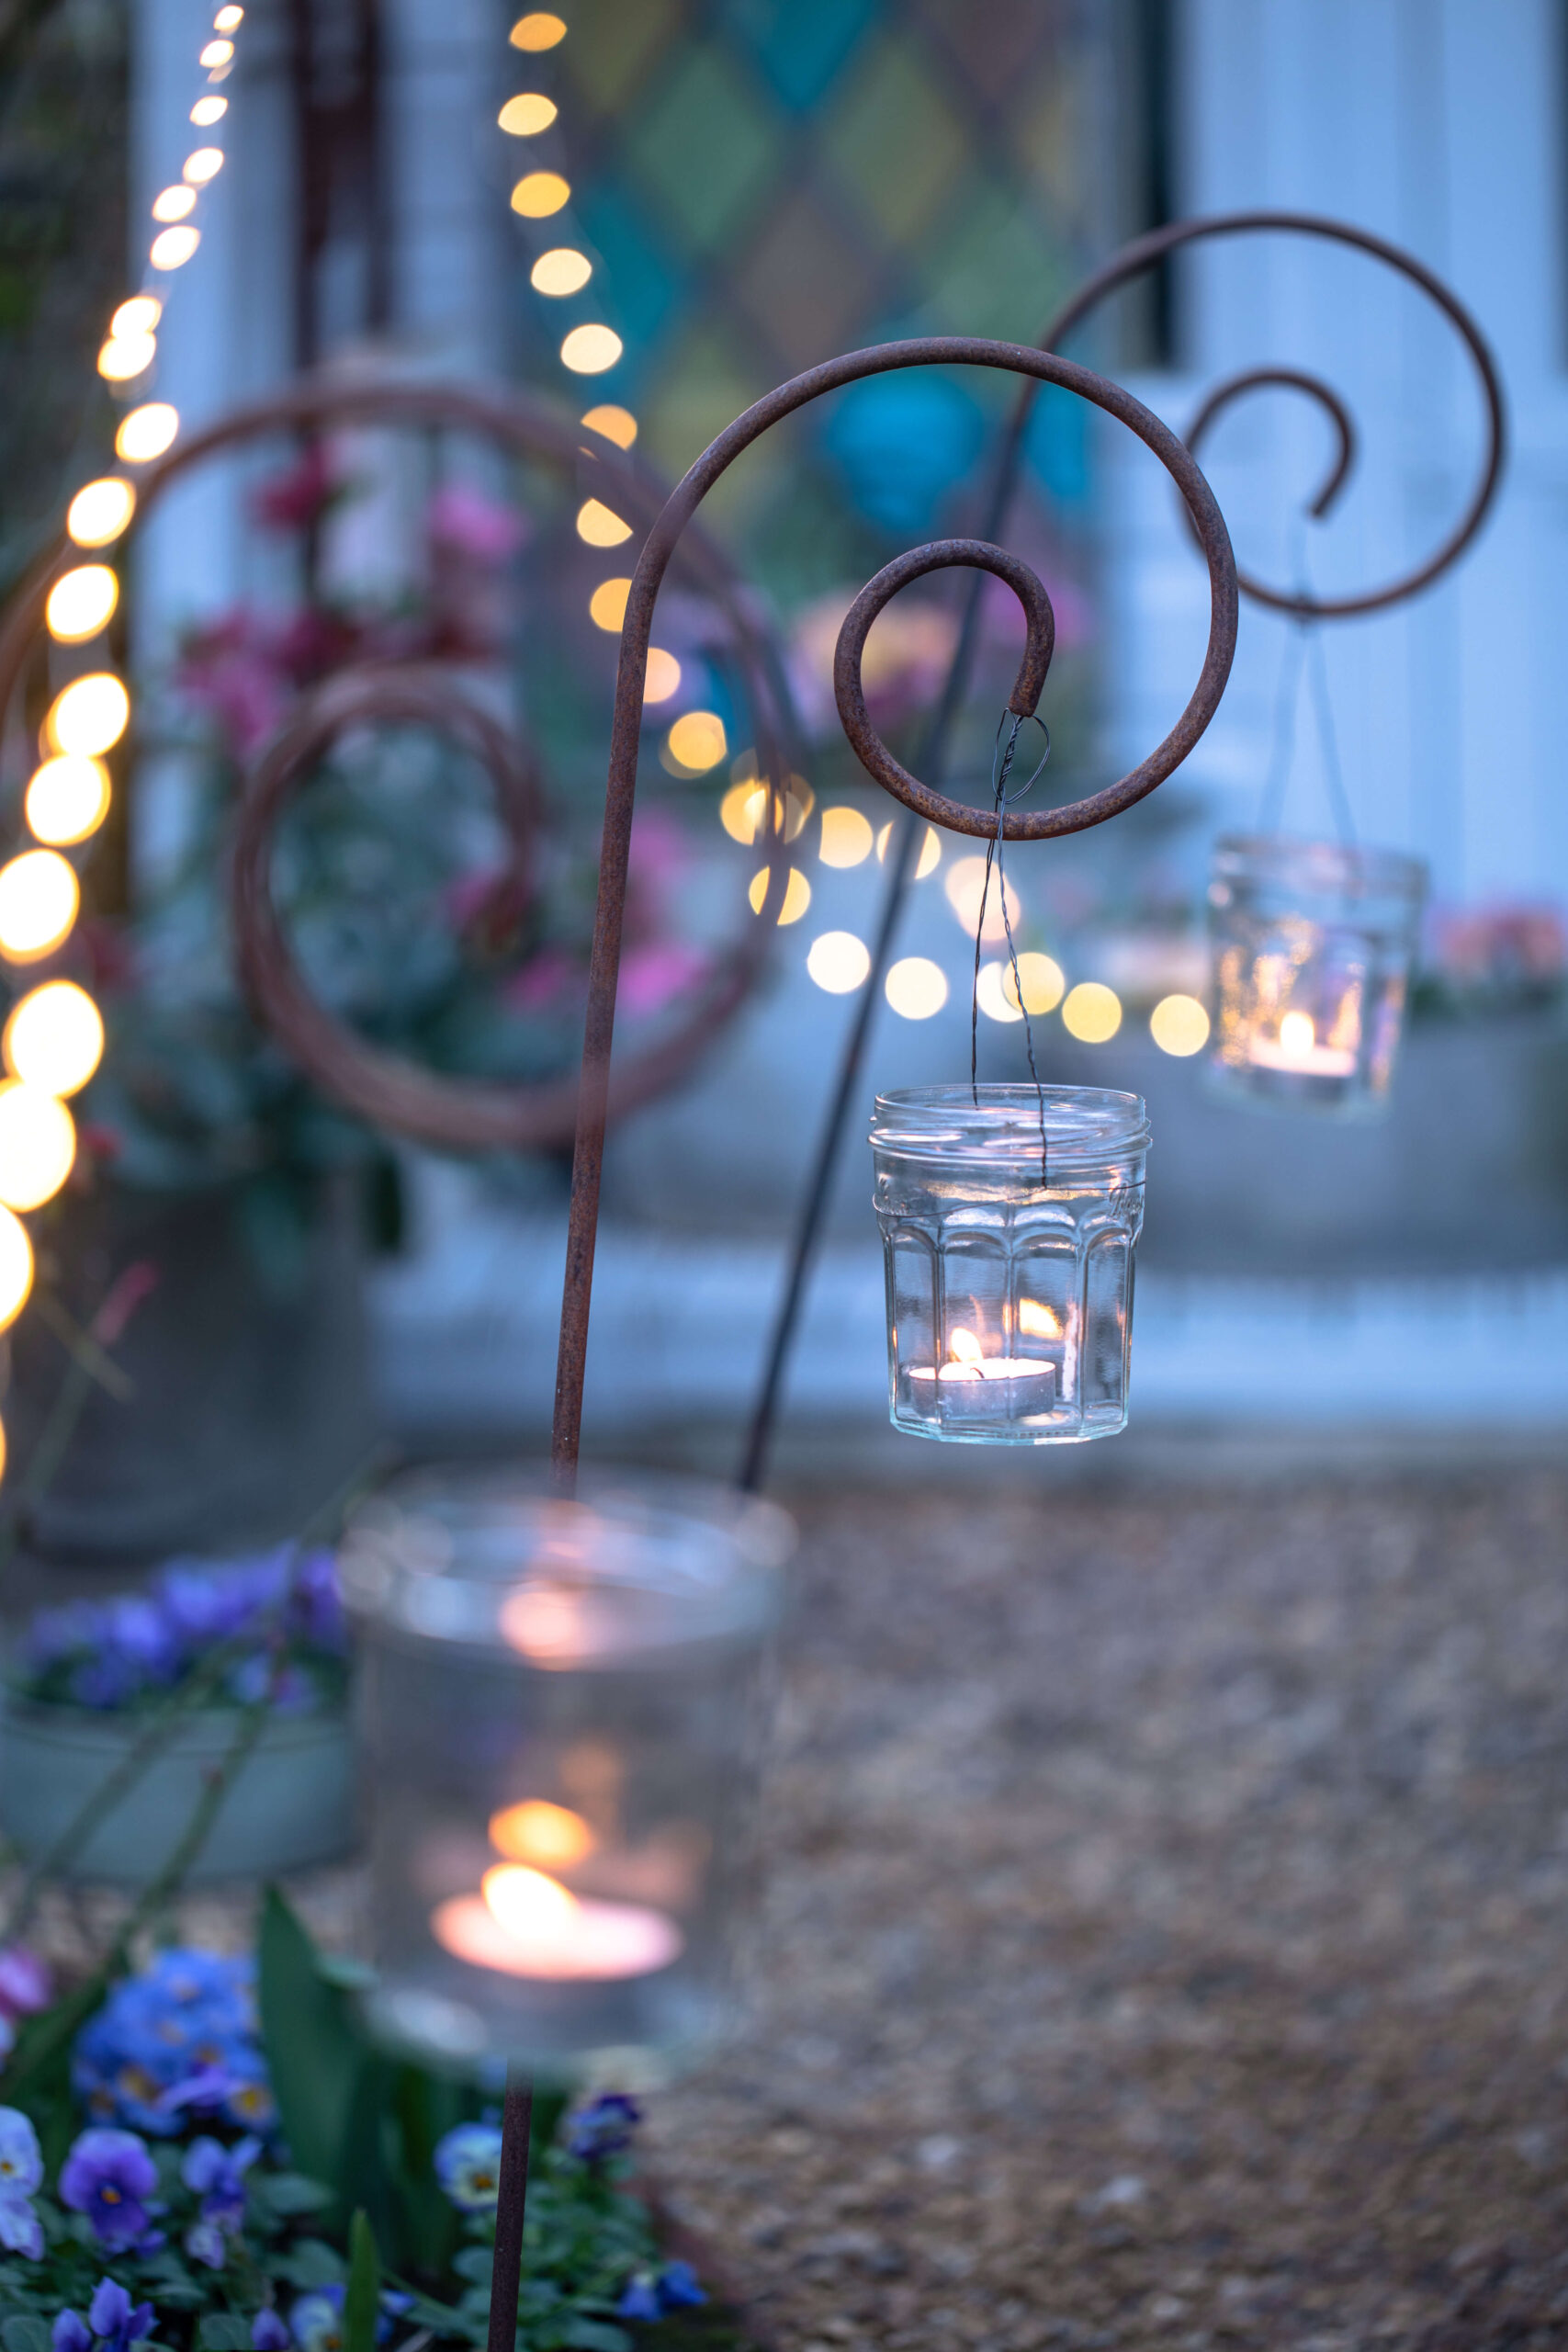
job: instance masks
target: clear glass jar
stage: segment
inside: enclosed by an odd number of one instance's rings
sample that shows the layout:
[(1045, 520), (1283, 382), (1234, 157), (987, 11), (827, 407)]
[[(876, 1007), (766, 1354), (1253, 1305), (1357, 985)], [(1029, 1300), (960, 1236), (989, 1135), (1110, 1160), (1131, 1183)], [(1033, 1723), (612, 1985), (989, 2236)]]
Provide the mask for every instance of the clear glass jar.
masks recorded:
[(732, 2000), (734, 1926), (750, 1890), (752, 1820), (767, 1711), (765, 1666), (793, 1526), (775, 1507), (690, 1482), (586, 1480), (581, 1499), (567, 1502), (525, 1473), (423, 1473), (398, 1482), (357, 1513), (342, 1547), (342, 1583), (360, 1636), (360, 1741), (370, 1826), (371, 2027), (387, 2042), (490, 2081), (512, 2060), (546, 2077), (569, 2078), (609, 2058), (625, 2079), (686, 2058), (723, 2028)]
[(1215, 1014), (1208, 1061), (1212, 1083), (1228, 1098), (1342, 1117), (1377, 1115), (1384, 1106), (1399, 1039), (1427, 883), (1426, 865), (1396, 853), (1274, 836), (1230, 837), (1216, 842), (1209, 894)]
[(1035, 1445), (1111, 1435), (1126, 1425), (1134, 1246), (1141, 1228), (1148, 1126), (1141, 1097), (1098, 1089), (1045, 1089), (1046, 1181), (1043, 1182), (1041, 1100), (1031, 1084), (980, 1085), (977, 1106), (967, 1083), (905, 1090), (877, 1096), (871, 1132), (875, 1177), (874, 1204), (886, 1250), (890, 1414), (896, 1428), (944, 1442)]

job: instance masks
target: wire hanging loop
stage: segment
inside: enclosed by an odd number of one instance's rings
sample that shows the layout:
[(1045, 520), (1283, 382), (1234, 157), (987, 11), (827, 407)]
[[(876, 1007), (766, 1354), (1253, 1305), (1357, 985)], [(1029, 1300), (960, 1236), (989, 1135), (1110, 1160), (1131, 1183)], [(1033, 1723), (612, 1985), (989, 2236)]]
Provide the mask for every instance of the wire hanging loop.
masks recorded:
[(1043, 771), (1052, 752), (1049, 729), (1037, 714), (1031, 714), (1044, 738), (1044, 748), (1035, 766), (1024, 782), (1010, 793), (1007, 788), (1024, 718), (1006, 707), (999, 718), (993, 750), (992, 771), (996, 831), (987, 848), (981, 899), (976, 922), (971, 1019), (971, 1099), (978, 1109), (977, 1033), (982, 949), (993, 859), (995, 863), (1008, 956), (1020, 1012), (1024, 1023), (1027, 1057), (1039, 1107), (1041, 1143), (1041, 1179), (1043, 1187), (1048, 1187), (1048, 1141), (1043, 1090), (1036, 1063), (1032, 1029), (1007, 900), (1004, 865), (1006, 808), (1026, 796)]

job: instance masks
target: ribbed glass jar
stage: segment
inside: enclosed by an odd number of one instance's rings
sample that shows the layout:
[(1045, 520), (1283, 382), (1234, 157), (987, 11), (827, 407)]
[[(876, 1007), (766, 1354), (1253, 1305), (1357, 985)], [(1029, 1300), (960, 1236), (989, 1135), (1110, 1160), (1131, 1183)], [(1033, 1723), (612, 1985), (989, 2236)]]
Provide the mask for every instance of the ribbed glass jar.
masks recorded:
[(360, 1739), (370, 1834), (371, 2024), (384, 2041), (491, 2081), (507, 2061), (555, 2078), (576, 2076), (614, 2054), (618, 2078), (689, 2057), (722, 2027), (731, 2000), (734, 1928), (750, 1889), (752, 1818), (766, 1714), (764, 1666), (793, 1527), (774, 1507), (684, 1481), (585, 1481), (581, 1499), (568, 1502), (522, 1473), (452, 1473), (401, 1480), (357, 1513), (342, 1549), (342, 1584), (360, 1635)]
[(877, 1096), (872, 1127), (875, 1207), (886, 1252), (890, 1414), (896, 1428), (944, 1442), (1038, 1445), (1114, 1434), (1126, 1424), (1134, 1248), (1142, 1226), (1145, 1161), (1150, 1134), (1141, 1097), (1098, 1089), (1044, 1090), (1045, 1174), (1042, 1179), (1042, 1106), (1033, 1086), (1009, 1084), (959, 1084), (899, 1091)]
[(1427, 880), (1425, 864), (1396, 853), (1277, 836), (1233, 837), (1216, 842), (1209, 894), (1214, 1011), (1209, 1061), (1210, 1080), (1225, 1096), (1267, 1107), (1294, 1109), (1345, 1118), (1375, 1116), (1383, 1109), (1397, 1050)]

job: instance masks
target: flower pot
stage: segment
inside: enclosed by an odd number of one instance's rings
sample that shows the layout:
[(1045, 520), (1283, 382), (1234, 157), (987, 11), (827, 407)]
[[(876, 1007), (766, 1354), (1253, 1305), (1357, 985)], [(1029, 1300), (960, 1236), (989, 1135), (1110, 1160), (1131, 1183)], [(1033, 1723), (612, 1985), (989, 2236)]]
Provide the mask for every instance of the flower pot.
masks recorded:
[[(242, 1875), (264, 1878), (340, 1860), (354, 1845), (352, 1739), (345, 1713), (331, 1713), (272, 1717), (224, 1797), (186, 1882), (195, 1885)], [(11, 1701), (0, 1717), (0, 1828), (28, 1863), (50, 1852), (96, 1791), (123, 1765), (149, 1728), (144, 1714), (113, 1715)], [(60, 1871), (62, 1876), (132, 1884), (144, 1883), (167, 1866), (215, 1770), (220, 1769), (243, 1720), (235, 1711), (213, 1710), (189, 1713)]]

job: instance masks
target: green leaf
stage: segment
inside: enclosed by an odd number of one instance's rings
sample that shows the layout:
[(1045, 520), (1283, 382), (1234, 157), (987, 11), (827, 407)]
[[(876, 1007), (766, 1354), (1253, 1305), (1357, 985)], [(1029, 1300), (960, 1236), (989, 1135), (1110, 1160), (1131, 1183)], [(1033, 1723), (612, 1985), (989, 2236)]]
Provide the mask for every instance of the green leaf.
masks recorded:
[(350, 2262), (344, 2308), (344, 2352), (375, 2352), (376, 2331), (379, 2312), (380, 2265), (375, 2237), (364, 2210), (355, 2210), (349, 2233)]
[(39, 2317), (17, 2315), (6, 2319), (0, 2325), (0, 2339), (4, 2344), (6, 2352), (51, 2352), (51, 2332), (45, 2321)]
[(249, 2352), (252, 2331), (252, 2322), (242, 2315), (231, 2312), (208, 2312), (199, 2320), (197, 2331), (197, 2343), (201, 2352)]
[(368, 2054), (352, 2018), (348, 1996), (323, 1980), (310, 1939), (294, 1913), (276, 1889), (268, 1889), (258, 1943), (258, 2004), (264, 2045), (282, 2132), (302, 2174), (311, 2178), (342, 2184), (344, 2160), (352, 2116)]
[(299, 2242), (285, 2254), (271, 2254), (265, 2259), (266, 2272), (304, 2291), (343, 2282), (344, 2267), (337, 2251), (321, 2240), (306, 2239)]
[(633, 2339), (626, 2330), (610, 2323), (599, 2321), (579, 2314), (571, 2320), (563, 2339), (567, 2346), (581, 2348), (581, 2352), (627, 2352)]
[(277, 2216), (288, 2216), (324, 2210), (333, 2203), (335, 2192), (329, 2185), (298, 2173), (280, 2173), (274, 2175), (258, 2175), (247, 2184), (251, 2195)]

